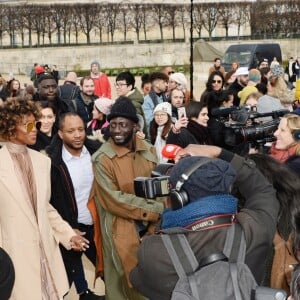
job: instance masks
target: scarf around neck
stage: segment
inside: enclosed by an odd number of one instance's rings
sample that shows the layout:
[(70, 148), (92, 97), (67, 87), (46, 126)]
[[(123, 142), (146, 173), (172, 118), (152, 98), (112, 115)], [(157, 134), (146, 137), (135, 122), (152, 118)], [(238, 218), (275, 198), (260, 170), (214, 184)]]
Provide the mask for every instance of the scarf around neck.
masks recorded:
[(284, 150), (276, 149), (275, 146), (275, 142), (273, 142), (270, 151), (270, 155), (275, 159), (280, 162), (283, 163), (292, 156), (296, 155), (295, 154), (297, 145), (294, 145), (289, 148)]
[(174, 227), (184, 227), (191, 224), (196, 221), (210, 216), (222, 214), (235, 214), (237, 211), (237, 199), (231, 195), (227, 194), (223, 194), (221, 195), (217, 195), (204, 197), (194, 201), (190, 203), (182, 208), (177, 210), (165, 209), (162, 216), (162, 229)]
[(208, 128), (203, 126), (199, 124), (195, 121), (193, 120), (189, 120), (187, 127), (188, 131), (195, 137), (199, 144), (206, 145), (211, 145), (212, 143), (209, 133)]

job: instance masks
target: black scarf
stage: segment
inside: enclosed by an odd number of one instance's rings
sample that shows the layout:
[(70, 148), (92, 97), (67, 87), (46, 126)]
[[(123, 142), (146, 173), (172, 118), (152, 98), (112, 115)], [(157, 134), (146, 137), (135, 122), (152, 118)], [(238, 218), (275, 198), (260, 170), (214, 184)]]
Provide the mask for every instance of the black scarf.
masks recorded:
[(189, 122), (187, 126), (188, 131), (195, 137), (199, 144), (206, 145), (212, 145), (212, 141), (210, 136), (209, 133), (208, 128), (203, 126), (199, 124), (195, 121), (193, 120), (189, 120)]

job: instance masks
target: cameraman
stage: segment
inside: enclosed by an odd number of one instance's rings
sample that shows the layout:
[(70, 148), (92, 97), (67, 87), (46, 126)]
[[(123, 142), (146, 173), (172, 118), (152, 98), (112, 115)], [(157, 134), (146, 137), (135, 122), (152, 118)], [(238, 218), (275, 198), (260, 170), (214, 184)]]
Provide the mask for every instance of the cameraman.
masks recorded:
[(276, 227), (276, 220), (279, 208), (274, 189), (256, 167), (254, 162), (215, 146), (199, 145), (190, 145), (178, 153), (175, 160), (177, 163), (170, 172), (170, 185), (175, 186), (191, 166), (197, 164), (204, 159), (203, 156), (215, 158), (204, 164), (194, 171), (184, 182), (181, 189), (185, 191), (188, 197), (188, 203), (177, 210), (172, 210), (174, 203), (169, 203), (171, 207), (163, 212), (160, 231), (144, 239), (138, 252), (138, 264), (129, 275), (132, 285), (148, 298), (158, 300), (169, 300), (178, 279), (177, 274), (166, 249), (163, 244), (160, 233), (169, 234), (185, 233), (187, 239), (198, 261), (212, 254), (223, 251), (227, 229), (231, 224), (224, 224), (204, 230), (192, 230), (191, 225), (198, 224), (205, 218), (213, 218), (225, 214), (236, 214), (238, 207), (238, 199), (234, 198), (230, 193), (232, 185), (237, 189), (245, 200), (244, 206), (236, 216), (236, 220), (241, 226), (244, 232), (247, 246), (245, 262), (252, 272), (258, 284), (262, 281), (265, 270), (265, 259), (272, 246), (272, 242)]

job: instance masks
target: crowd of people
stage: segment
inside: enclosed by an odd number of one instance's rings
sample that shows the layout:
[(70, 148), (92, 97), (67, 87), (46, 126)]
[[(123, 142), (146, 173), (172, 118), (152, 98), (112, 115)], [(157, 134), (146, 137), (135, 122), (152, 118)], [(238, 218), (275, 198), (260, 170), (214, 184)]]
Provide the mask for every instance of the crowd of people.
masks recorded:
[[(293, 255), (298, 265), (300, 245), (300, 116), (295, 97), (295, 82), (299, 77), (299, 61), (291, 58), (285, 70), (274, 57), (272, 63), (263, 58), (257, 69), (242, 68), (237, 61), (233, 61), (231, 71), (225, 72), (220, 58), (216, 58), (208, 73), (205, 89), (198, 100), (188, 91), (188, 81), (184, 73), (176, 72), (169, 66), (141, 77), (141, 87), (137, 87), (135, 78), (130, 71), (119, 72), (112, 86), (107, 75), (102, 72), (99, 61), (93, 61), (90, 66), (90, 73), (78, 79), (76, 72), (68, 72), (63, 84), (56, 66), (35, 64), (31, 76), (32, 84), (22, 89), (18, 78), (3, 79), (0, 75), (0, 174), (0, 299), (17, 299), (48, 300), (63, 299), (74, 283), (79, 299), (133, 300), (137, 299), (170, 300), (179, 277), (161, 236), (184, 234), (198, 261), (224, 248), (228, 227), (240, 224), (246, 241), (245, 261), (252, 273), (257, 284), (285, 290), (295, 300), (300, 300), (298, 266), (287, 271), (286, 281), (275, 279), (274, 265), (278, 258), (274, 237), (278, 236), (286, 243), (291, 242)], [(135, 195), (134, 178), (149, 178), (159, 164), (168, 165), (169, 195), (159, 195), (154, 199)], [(105, 295), (97, 295), (88, 286), (82, 261), (84, 253), (95, 268), (95, 277), (101, 277), (105, 284)], [(225, 214), (231, 217), (225, 223), (200, 230), (193, 228), (205, 220), (218, 218)], [(176, 152), (165, 155), (167, 145), (175, 146)], [(1, 277), (7, 271), (7, 281)]]

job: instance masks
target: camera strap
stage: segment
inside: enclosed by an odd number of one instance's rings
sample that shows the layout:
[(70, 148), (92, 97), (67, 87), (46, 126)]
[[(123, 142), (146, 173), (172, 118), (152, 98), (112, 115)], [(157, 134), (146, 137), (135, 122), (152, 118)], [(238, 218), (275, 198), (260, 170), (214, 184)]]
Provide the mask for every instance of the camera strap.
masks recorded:
[(206, 230), (223, 227), (227, 226), (231, 226), (236, 220), (236, 215), (234, 214), (224, 214), (220, 215), (216, 215), (205, 218), (192, 223), (184, 228), (190, 230), (195, 231), (201, 231)]

